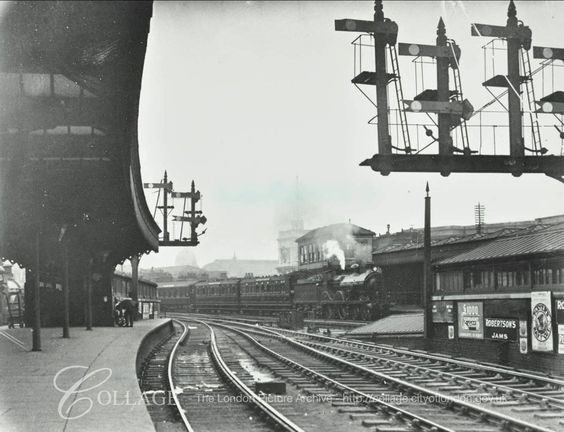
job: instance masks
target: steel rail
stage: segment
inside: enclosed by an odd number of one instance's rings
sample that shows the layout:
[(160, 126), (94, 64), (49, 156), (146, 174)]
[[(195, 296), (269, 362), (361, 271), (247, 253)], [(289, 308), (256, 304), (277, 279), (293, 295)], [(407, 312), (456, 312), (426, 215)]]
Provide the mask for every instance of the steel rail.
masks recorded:
[[(394, 353), (416, 357), (453, 364), (470, 368), (474, 370), (481, 370), (510, 375), (521, 378), (540, 381), (559, 386), (564, 387), (564, 379), (553, 378), (550, 374), (546, 376), (539, 374), (518, 371), (499, 366), (492, 366), (482, 363), (467, 361), (455, 358), (447, 355), (437, 354), (432, 354), (418, 350), (412, 351), (407, 349), (397, 348), (387, 345), (376, 344), (359, 341), (313, 334), (297, 331), (275, 328), (269, 328), (262, 326), (261, 328), (267, 330), (294, 335), (311, 339), (316, 339), (346, 345), (361, 347), (371, 351), (378, 349)], [(232, 322), (255, 328), (253, 325), (242, 322), (214, 318), (213, 320)]]
[[(215, 325), (237, 333), (245, 337), (262, 350), (283, 362), (303, 371), (306, 375), (316, 377), (327, 383), (332, 387), (336, 387), (342, 389), (342, 391), (358, 395), (365, 400), (370, 401), (370, 405), (376, 404), (400, 414), (406, 417), (413, 422), (414, 421), (421, 426), (425, 426), (434, 431), (451, 432), (455, 432), (455, 430), (443, 426), (432, 421), (381, 400), (371, 395), (364, 393), (349, 386), (341, 383), (331, 378), (312, 369), (298, 363), (267, 347), (259, 342), (251, 336), (242, 331), (222, 324), (214, 323)], [(255, 333), (261, 333), (259, 330)]]
[(170, 391), (172, 395), (174, 402), (181, 417), (183, 423), (185, 427), (188, 432), (195, 432), (191, 425), (181, 405), (178, 397), (175, 390), (176, 389), (173, 378), (173, 368), (174, 362), (179, 345), (189, 336), (189, 329), (185, 324), (178, 320), (173, 321), (177, 323), (182, 326), (183, 330), (182, 334), (173, 347), (169, 355), (167, 370), (167, 374)]
[(499, 366), (492, 366), (482, 363), (472, 362), (454, 358), (448, 355), (434, 354), (430, 354), (426, 352), (397, 348), (386, 345), (367, 343), (355, 340), (349, 340), (341, 338), (335, 338), (327, 336), (311, 334), (303, 332), (275, 328), (271, 330), (278, 332), (290, 334), (308, 338), (328, 341), (346, 345), (361, 347), (371, 350), (378, 349), (389, 351), (395, 353), (437, 361), (454, 364), (474, 369), (480, 369), (498, 373), (502, 373), (533, 380), (537, 380), (564, 387), (564, 379), (553, 378), (551, 375), (544, 376), (540, 374), (522, 372)]
[[(289, 344), (310, 352), (319, 357), (324, 357), (331, 360), (334, 363), (340, 363), (350, 369), (355, 369), (365, 375), (371, 375), (385, 382), (393, 382), (398, 386), (413, 391), (430, 396), (438, 400), (444, 400), (450, 405), (455, 406), (459, 406), (463, 409), (475, 412), (480, 416), (485, 415), (496, 420), (503, 425), (512, 424), (518, 426), (525, 431), (550, 432), (555, 432), (551, 429), (541, 427), (528, 422), (513, 418), (504, 414), (490, 410), (432, 390), (422, 387), (365, 367), (360, 365), (355, 364), (336, 356), (313, 348), (303, 343), (268, 329), (268, 333), (285, 341)], [(260, 334), (260, 330), (253, 330)], [(249, 332), (253, 332), (250, 328)]]
[(227, 378), (237, 389), (241, 393), (248, 398), (278, 426), (280, 426), (283, 430), (293, 432), (303, 432), (305, 431), (263, 400), (245, 384), (242, 381), (226, 364), (222, 357), (217, 344), (214, 330), (205, 322), (198, 320), (194, 320), (194, 321), (204, 325), (210, 330), (211, 337), (210, 346), (212, 357), (218, 367)]
[(564, 380), (551, 377), (551, 375), (544, 376), (540, 374), (522, 372), (499, 366), (492, 366), (482, 363), (472, 362), (454, 358), (447, 355), (430, 354), (425, 352), (417, 351), (411, 351), (406, 349), (396, 348), (379, 344), (371, 344), (359, 341), (334, 338), (318, 335), (312, 335), (301, 332), (295, 332), (295, 334), (311, 338), (317, 338), (321, 340), (325, 340), (353, 346), (363, 347), (369, 349), (379, 349), (393, 352), (399, 354), (425, 358), (431, 360), (446, 362), (475, 369), (480, 369), (498, 373), (510, 374), (522, 378), (545, 381), (544, 382), (564, 387)]
[(564, 405), (564, 401), (562, 400), (518, 388), (513, 388), (509, 386), (501, 384), (497, 384), (476, 378), (461, 376), (451, 372), (445, 371), (440, 371), (421, 365), (411, 363), (407, 363), (399, 360), (383, 358), (373, 354), (347, 350), (333, 345), (322, 345), (324, 344), (309, 341), (305, 343), (324, 349), (341, 352), (345, 355), (357, 356), (366, 359), (372, 360), (380, 364), (388, 364), (392, 363), (399, 366), (398, 368), (404, 370), (409, 369), (424, 371), (429, 377), (433, 376), (436, 378), (449, 378), (451, 382), (458, 384), (475, 383), (477, 388), (482, 388), (487, 391), (490, 387), (491, 391), (499, 392), (504, 392), (508, 394), (518, 393), (523, 396), (540, 400), (541, 403), (552, 403), (560, 408)]

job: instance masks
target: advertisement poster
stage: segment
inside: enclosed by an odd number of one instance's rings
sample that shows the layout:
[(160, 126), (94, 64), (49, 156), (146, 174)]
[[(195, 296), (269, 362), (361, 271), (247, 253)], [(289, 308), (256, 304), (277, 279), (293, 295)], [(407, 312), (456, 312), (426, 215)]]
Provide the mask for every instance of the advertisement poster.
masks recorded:
[(453, 302), (451, 301), (439, 301), (432, 303), (432, 319), (434, 323), (454, 323)]
[(483, 302), (458, 302), (458, 333), (460, 338), (484, 339), (483, 318)]
[(564, 354), (564, 324), (559, 324), (558, 327), (558, 353), (560, 354)]
[(512, 318), (485, 318), (484, 333), (485, 340), (486, 339), (504, 341), (517, 341), (518, 337), (518, 330), (519, 320)]
[(528, 334), (528, 325), (527, 320), (520, 320), (519, 325), (519, 337), (522, 338), (527, 338)]
[(556, 322), (559, 324), (564, 324), (564, 299), (557, 299), (555, 300), (556, 312), (555, 310)]
[(520, 338), (519, 345), (520, 343), (520, 353), (523, 354), (527, 354), (528, 352), (528, 347), (527, 338)]
[(553, 351), (552, 317), (551, 298), (551, 291), (545, 292), (531, 292), (531, 316), (532, 321), (531, 325), (532, 343), (532, 350), (546, 352)]

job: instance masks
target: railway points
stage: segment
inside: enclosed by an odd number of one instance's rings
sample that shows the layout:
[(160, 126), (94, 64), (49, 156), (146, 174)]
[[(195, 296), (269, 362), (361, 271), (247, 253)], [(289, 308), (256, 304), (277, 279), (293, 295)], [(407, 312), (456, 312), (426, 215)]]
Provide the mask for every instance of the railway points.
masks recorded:
[[(344, 389), (371, 402), (370, 407), (382, 402), (373, 398), (374, 394), (385, 395), (388, 400), (403, 401), (399, 404), (385, 405), (385, 411), (391, 410), (410, 419), (410, 425), (416, 420), (430, 423), (432, 418), (438, 423), (431, 426), (444, 430), (465, 430), (471, 428), (476, 418), (479, 418), (484, 430), (503, 430), (508, 427), (513, 430), (537, 430), (542, 431), (557, 430), (564, 414), (560, 405), (540, 406), (556, 402), (545, 400), (540, 405), (512, 394), (513, 401), (500, 396), (496, 392), (488, 393), (484, 384), (488, 383), (503, 392), (502, 384), (508, 380), (495, 377), (493, 383), (486, 379), (481, 380), (482, 387), (475, 391), (470, 390), (462, 384), (450, 381), (440, 386), (431, 385), (427, 388), (421, 383), (431, 378), (428, 373), (430, 369), (437, 372), (435, 365), (427, 365), (427, 369), (418, 368), (417, 384), (408, 382), (405, 368), (373, 366), (370, 361), (349, 352), (350, 357), (328, 354), (299, 342), (292, 338), (280, 337), (280, 333), (253, 326), (238, 324), (239, 329), (233, 328), (233, 323), (216, 324), (231, 332), (236, 332), (250, 340), (257, 347), (286, 365), (290, 364), (310, 379), (314, 376), (327, 387), (326, 393)], [(425, 408), (417, 407), (413, 397), (407, 403), (401, 396), (416, 394), (426, 395)], [(431, 399), (438, 402), (438, 413), (429, 412), (429, 403)], [(356, 373), (341, 382), (343, 371)], [(464, 380), (469, 381), (467, 373), (460, 371)], [(375, 376), (380, 379), (370, 383), (370, 376)], [(372, 416), (364, 409), (356, 412)], [(512, 391), (520, 387), (516, 382)], [(531, 416), (532, 422), (527, 420), (527, 414)], [(343, 348), (335, 350), (343, 354)], [(382, 385), (391, 387), (386, 391)], [(260, 361), (268, 367), (268, 362)], [(302, 361), (296, 363), (296, 357)]]

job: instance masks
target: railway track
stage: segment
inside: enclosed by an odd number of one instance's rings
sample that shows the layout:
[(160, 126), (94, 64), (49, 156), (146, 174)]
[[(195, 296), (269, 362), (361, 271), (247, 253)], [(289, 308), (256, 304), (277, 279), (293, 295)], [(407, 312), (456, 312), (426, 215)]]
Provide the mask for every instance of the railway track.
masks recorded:
[(218, 343), (220, 350), (225, 356), (226, 360), (237, 375), (250, 386), (254, 383), (262, 381), (273, 382), (281, 382), (280, 378), (284, 378), (285, 390), (282, 395), (270, 395), (266, 396), (268, 403), (304, 430), (311, 431), (340, 432), (344, 430), (351, 432), (365, 432), (366, 428), (338, 412), (337, 408), (327, 404), (327, 402), (342, 402), (342, 398), (336, 391), (329, 391), (322, 385), (311, 382), (306, 387), (302, 374), (294, 371), (261, 351), (256, 349), (243, 337), (221, 328), (215, 328), (218, 336)]
[[(404, 418), (412, 425), (429, 429), (450, 430), (494, 431), (503, 430), (550, 431), (560, 430), (564, 416), (558, 397), (553, 397), (538, 389), (542, 393), (535, 393), (533, 388), (527, 388), (517, 382), (499, 383), (508, 379), (494, 376), (493, 381), (469, 370), (445, 371), (441, 364), (413, 365), (409, 362), (380, 364), (375, 356), (353, 350), (332, 346), (326, 339), (324, 343), (292, 339), (273, 331), (230, 322), (231, 330), (239, 332), (272, 357), (301, 371), (306, 376), (315, 377), (317, 382), (324, 382), (328, 389), (338, 389), (342, 393), (354, 394), (370, 407), (376, 407)], [(354, 376), (340, 381), (343, 370), (354, 372)], [(382, 396), (400, 403), (382, 404)], [(529, 399), (534, 396), (541, 399), (538, 405)], [(414, 395), (426, 403), (415, 403)], [(322, 363), (308, 363), (313, 357)], [(336, 369), (327, 369), (328, 365), (334, 365)], [(467, 381), (478, 387), (468, 387)], [(329, 375), (318, 371), (330, 371)], [(429, 417), (440, 421), (428, 421)], [(333, 373), (338, 379), (331, 378)]]
[(215, 432), (240, 430), (251, 431), (267, 431), (278, 430), (296, 432), (303, 432), (300, 428), (259, 397), (228, 366), (218, 348), (214, 331), (204, 323), (189, 326), (189, 336), (183, 345), (177, 345), (171, 356), (170, 371), (171, 387), (184, 418), (185, 427), (190, 431), (211, 431)]
[[(255, 316), (245, 315), (241, 316), (223, 315), (216, 315), (193, 313), (189, 313), (190, 317), (203, 320), (210, 319), (222, 319), (230, 321), (235, 321), (253, 325), (257, 323), (261, 325), (273, 325), (277, 323), (279, 319), (277, 316)], [(305, 326), (311, 325), (323, 328), (327, 328), (350, 329), (362, 326), (371, 322), (372, 321), (356, 321), (338, 320), (316, 319), (304, 319)], [(169, 316), (178, 316), (185, 315), (185, 313), (179, 312), (165, 312)]]
[(178, 323), (174, 323), (173, 332), (155, 346), (143, 363), (139, 383), (147, 409), (156, 428), (160, 430), (165, 427), (168, 432), (184, 431), (186, 429), (179, 423), (180, 419), (177, 408), (171, 400), (170, 383), (168, 373), (171, 352), (184, 335), (185, 325)]

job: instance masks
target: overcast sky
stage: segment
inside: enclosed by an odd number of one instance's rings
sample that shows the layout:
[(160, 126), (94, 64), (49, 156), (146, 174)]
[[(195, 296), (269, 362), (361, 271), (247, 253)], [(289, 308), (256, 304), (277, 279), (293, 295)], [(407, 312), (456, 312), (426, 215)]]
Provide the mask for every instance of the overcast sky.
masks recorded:
[[(155, 2), (143, 79), (139, 125), (139, 141), (143, 181), (158, 181), (166, 168), (176, 191), (187, 190), (193, 178), (203, 195), (203, 210), (208, 219), (207, 230), (194, 252), (200, 265), (222, 258), (277, 259), (276, 239), (279, 229), (288, 229), (296, 192), (296, 176), (304, 221), (308, 228), (349, 221), (383, 234), (389, 222), (392, 230), (422, 226), (425, 181), (430, 181), (434, 225), (466, 225), (474, 223), (473, 206), (479, 202), (486, 206), (486, 222), (522, 220), (564, 213), (564, 185), (543, 175), (524, 175), (518, 179), (508, 175), (451, 174), (447, 179), (437, 174), (392, 173), (388, 178), (358, 165), (377, 151), (376, 126), (366, 124), (376, 111), (349, 81), (353, 75), (353, 49), (350, 43), (357, 34), (334, 31), (334, 19), (347, 18), (372, 19), (373, 2)], [(426, 2), (384, 1), (384, 14), (399, 24), (399, 41), (434, 44), (437, 21), (442, 14), (449, 37), (455, 39), (462, 49), (460, 64), (464, 94), (477, 109), (492, 97), (481, 85), (484, 76), (482, 45), (491, 39), (470, 37), (470, 22), (505, 25), (508, 2)], [(533, 45), (558, 47), (564, 14), (564, 2), (517, 2), (518, 17), (533, 29)], [(420, 93), (422, 74), (415, 75), (412, 58), (399, 57), (406, 99), (416, 96), (415, 79)], [(538, 74), (537, 99), (553, 91), (552, 84), (564, 81), (564, 67)], [(172, 265), (180, 249), (168, 248), (142, 258), (141, 267)], [(543, 143), (553, 154), (560, 154), (562, 143), (552, 125), (557, 121), (553, 118), (544, 122)], [(488, 56), (488, 75), (504, 72), (503, 52), (493, 60)], [(482, 150), (493, 154), (493, 127), (483, 129)], [(437, 88), (432, 64), (423, 68), (424, 88)], [(503, 152), (507, 146), (502, 127), (496, 131), (496, 152)], [(493, 116), (483, 123), (503, 125), (506, 116)], [(473, 133), (471, 146), (479, 147), (478, 135)], [(409, 121), (428, 121), (423, 113)], [(156, 194), (146, 191), (151, 207)], [(364, 69), (372, 71), (374, 66), (365, 61)], [(429, 141), (420, 135), (420, 146)]]

